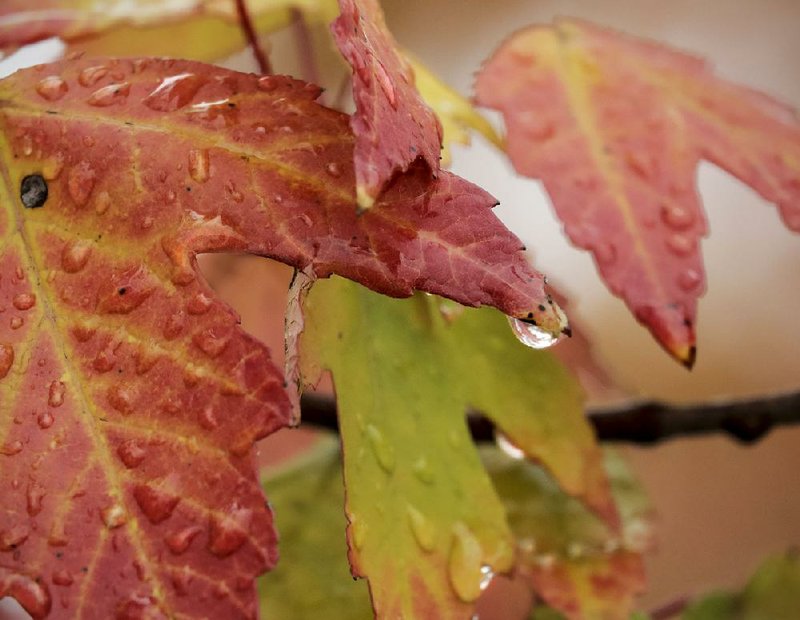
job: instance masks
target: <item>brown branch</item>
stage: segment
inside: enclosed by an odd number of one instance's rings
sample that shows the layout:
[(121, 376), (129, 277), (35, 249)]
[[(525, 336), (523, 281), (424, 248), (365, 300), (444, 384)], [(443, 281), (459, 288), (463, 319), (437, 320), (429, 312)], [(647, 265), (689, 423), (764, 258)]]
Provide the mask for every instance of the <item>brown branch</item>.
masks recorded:
[[(648, 445), (657, 443), (670, 438), (723, 433), (743, 443), (751, 443), (760, 439), (774, 427), (800, 423), (800, 392), (751, 399), (702, 403), (687, 405), (673, 405), (656, 401), (638, 401), (613, 408), (590, 411), (587, 415), (601, 442), (623, 442)], [(303, 421), (317, 427), (339, 430), (334, 397), (311, 393), (302, 395), (301, 404)], [(488, 418), (477, 412), (467, 416), (473, 439), (480, 442), (494, 441), (494, 425)]]
[(312, 38), (304, 14), (300, 9), (294, 7), (290, 9), (291, 17), (291, 26), (295, 43), (297, 56), (299, 60), (303, 79), (314, 84), (320, 84), (320, 77), (314, 53), (314, 47)]
[(235, 0), (236, 7), (240, 26), (251, 49), (257, 63), (260, 73), (267, 75), (273, 73), (271, 65), (268, 57), (260, 43), (257, 33), (255, 31), (251, 17), (245, 0)]

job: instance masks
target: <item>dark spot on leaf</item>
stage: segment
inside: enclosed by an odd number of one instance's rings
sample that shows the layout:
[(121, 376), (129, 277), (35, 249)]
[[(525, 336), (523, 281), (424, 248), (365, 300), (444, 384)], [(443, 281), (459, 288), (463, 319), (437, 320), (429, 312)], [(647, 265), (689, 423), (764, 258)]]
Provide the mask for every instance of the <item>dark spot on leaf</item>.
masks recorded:
[(37, 208), (43, 206), (48, 197), (48, 187), (46, 182), (42, 176), (38, 174), (25, 176), (22, 180), (20, 188), (20, 198), (25, 208)]
[(126, 287), (122, 287), (118, 289), (118, 294), (121, 296), (125, 295), (127, 291), (127, 289)]
[(527, 316), (528, 319), (532, 319), (534, 316), (535, 315), (531, 312), (529, 312)]
[(539, 304), (538, 308), (539, 308), (540, 311), (545, 311), (546, 309), (546, 308), (543, 304)]

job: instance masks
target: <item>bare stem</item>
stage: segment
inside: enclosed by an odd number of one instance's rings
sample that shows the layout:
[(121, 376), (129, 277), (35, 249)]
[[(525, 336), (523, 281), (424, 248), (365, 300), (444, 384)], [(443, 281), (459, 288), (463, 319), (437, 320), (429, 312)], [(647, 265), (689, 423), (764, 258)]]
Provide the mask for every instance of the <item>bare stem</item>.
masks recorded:
[(303, 79), (309, 82), (316, 84), (320, 84), (320, 77), (316, 61), (314, 55), (314, 48), (312, 38), (306, 21), (302, 11), (296, 7), (291, 9), (291, 19), (293, 35), (296, 47), (296, 53), (300, 63)]
[[(676, 405), (655, 401), (638, 401), (607, 409), (590, 411), (587, 415), (600, 441), (651, 445), (670, 438), (723, 433), (743, 443), (755, 443), (774, 427), (800, 423), (800, 392), (758, 398), (680, 405)], [(334, 397), (308, 392), (301, 397), (302, 421), (312, 425), (333, 430), (339, 430)], [(468, 415), (469, 426), (474, 440), (481, 442), (494, 440), (494, 424), (479, 411)]]
[(272, 68), (268, 57), (260, 43), (257, 33), (255, 31), (251, 17), (245, 0), (235, 0), (240, 26), (251, 49), (260, 71), (263, 74), (273, 74)]

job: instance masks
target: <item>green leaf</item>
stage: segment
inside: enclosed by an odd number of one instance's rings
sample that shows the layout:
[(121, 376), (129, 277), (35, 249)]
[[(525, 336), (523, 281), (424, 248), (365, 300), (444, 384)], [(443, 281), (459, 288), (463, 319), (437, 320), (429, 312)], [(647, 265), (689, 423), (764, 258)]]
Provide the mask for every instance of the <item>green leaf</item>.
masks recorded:
[(772, 557), (766, 560), (759, 568), (741, 593), (714, 593), (689, 607), (683, 615), (683, 620), (794, 620), (800, 617), (800, 555), (795, 551), (790, 551), (784, 554)]
[(513, 562), (512, 539), (502, 506), (472, 444), (464, 416), (469, 407), (480, 409), (491, 417), (513, 443), (547, 466), (565, 489), (580, 496), (614, 524), (616, 515), (601, 463), (601, 455), (582, 412), (580, 387), (548, 352), (530, 350), (514, 340), (503, 316), (488, 309), (466, 310), (456, 318), (445, 319), (438, 298), (420, 295), (405, 301), (384, 298), (337, 279), (316, 283), (305, 302), (306, 328), (300, 343), (306, 383), (314, 382), (325, 367), (334, 373), (345, 458), (350, 559), (354, 574), (368, 578), (377, 617), (466, 617), (491, 573), (509, 570)]
[[(646, 496), (619, 456), (610, 450), (605, 452), (605, 466), (623, 522), (621, 533), (614, 532), (600, 519), (576, 499), (565, 494), (546, 472), (525, 460), (513, 459), (494, 448), (483, 448), (481, 453), (507, 511), (508, 519), (517, 542), (518, 552), (518, 572), (527, 578), (536, 595), (569, 619), (600, 618), (607, 620), (629, 618), (635, 595), (643, 590), (645, 579), (641, 553), (650, 546), (649, 503)], [(543, 612), (537, 619), (550, 617)]]
[(351, 577), (346, 558), (344, 503), (341, 469), (341, 456), (337, 439), (325, 436), (314, 449), (282, 469), (268, 472), (263, 486), (269, 491), (280, 535), (281, 560), (274, 571), (260, 579), (261, 615), (264, 619), (325, 620), (368, 620), (373, 617), (366, 584)]

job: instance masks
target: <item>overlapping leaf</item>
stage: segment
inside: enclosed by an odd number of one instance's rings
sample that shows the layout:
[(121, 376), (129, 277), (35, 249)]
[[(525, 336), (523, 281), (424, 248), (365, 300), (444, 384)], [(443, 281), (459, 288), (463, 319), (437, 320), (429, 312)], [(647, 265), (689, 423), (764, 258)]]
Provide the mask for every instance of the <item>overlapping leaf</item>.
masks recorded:
[[(376, 212), (356, 217), (351, 135), (347, 117), (316, 104), (318, 89), (287, 78), (250, 76), (189, 62), (145, 59), (122, 61), (84, 59), (41, 66), (15, 74), (0, 84), (3, 187), (1, 219), (0, 292), (5, 317), (0, 324), (0, 477), (4, 491), (0, 522), (0, 593), (17, 597), (34, 616), (75, 617), (88, 602), (97, 616), (208, 614), (216, 618), (254, 615), (253, 577), (275, 562), (274, 530), (253, 473), (250, 452), (252, 442), (287, 423), (291, 415), (282, 377), (263, 346), (238, 329), (236, 315), (218, 301), (197, 274), (195, 254), (237, 250), (272, 257), (323, 276), (336, 272), (393, 295), (409, 295), (414, 288), (454, 294), (468, 303), (490, 303), (523, 317), (546, 301), (540, 279), (517, 251), (520, 243), (491, 215), (492, 198), (459, 178), (444, 173), (436, 183), (416, 171), (394, 181)], [(561, 328), (554, 309), (548, 306), (541, 319), (557, 332)]]
[(353, 70), (353, 94), (357, 110), (350, 121), (356, 138), (355, 159), (358, 205), (363, 209), (370, 209), (385, 186), (396, 172), (405, 170), (417, 159), (425, 160), (434, 174), (438, 171), (442, 138), (440, 125), (437, 118), (424, 102), (415, 87), (413, 71), (398, 51), (396, 43), (386, 26), (378, 0), (339, 0), (341, 14), (332, 25), (333, 34), (340, 51)]
[[(614, 493), (624, 521), (622, 542), (576, 501), (560, 491), (555, 481), (538, 466), (509, 458), (493, 447), (480, 449), (481, 458), (508, 514), (522, 566), (517, 568), (530, 575), (531, 566), (550, 575), (549, 579), (529, 580), (538, 596), (556, 604), (562, 609), (579, 606), (584, 618), (628, 618), (631, 597), (640, 587), (642, 578), (641, 561), (631, 546), (641, 548), (643, 529), (642, 520), (648, 513), (647, 502), (637, 484), (624, 469), (624, 465), (616, 455), (607, 453), (605, 461)], [(265, 618), (292, 618), (297, 620), (350, 618), (357, 620), (372, 618), (366, 585), (351, 580), (345, 557), (342, 475), (338, 444), (326, 437), (314, 451), (266, 477), (263, 484), (275, 508), (281, 533), (282, 565), (261, 580), (262, 611)], [(563, 615), (550, 608), (553, 616), (536, 615), (563, 619)], [(533, 549), (533, 536), (539, 549), (538, 555)], [(556, 578), (560, 575), (566, 577), (559, 583)]]
[[(214, 60), (244, 47), (247, 43), (239, 30), (235, 3), (231, 0), (190, 0), (186, 2), (166, 2), (162, 0), (140, 0), (133, 2), (122, 0), (101, 1), (97, 0), (5, 0), (0, 7), (0, 50), (12, 50), (21, 45), (56, 36), (85, 50), (110, 55), (128, 56), (140, 54), (174, 55), (183, 58)], [(246, 0), (257, 31), (264, 32), (275, 30), (289, 23), (292, 9), (300, 10), (305, 18), (329, 22), (336, 14), (335, 0)]]
[(490, 573), (510, 570), (514, 556), (511, 535), (500, 503), (474, 449), (465, 421), (466, 408), (474, 407), (486, 412), (509, 439), (552, 471), (563, 489), (579, 497), (614, 525), (617, 518), (601, 463), (600, 453), (582, 411), (580, 389), (550, 354), (525, 348), (514, 340), (504, 319), (489, 309), (467, 310), (450, 322), (442, 316), (437, 298), (420, 296), (401, 302), (380, 297), (352, 283), (334, 280), (314, 284), (304, 304), (306, 325), (299, 345), (306, 381), (314, 382), (323, 368), (333, 371), (345, 457), (349, 555), (354, 574), (368, 578), (373, 602), (378, 618), (413, 617), (462, 618), (467, 616)]
[(508, 130), (508, 153), (518, 172), (542, 180), (572, 242), (592, 252), (600, 272), (613, 293), (623, 298), (638, 320), (645, 324), (665, 349), (689, 367), (694, 359), (697, 300), (706, 286), (698, 243), (708, 230), (693, 178), (700, 159), (711, 161), (745, 182), (778, 207), (783, 221), (791, 230), (800, 231), (800, 124), (793, 110), (760, 93), (715, 78), (708, 64), (694, 57), (575, 20), (560, 20), (552, 26), (534, 26), (512, 36), (483, 67), (476, 84), (478, 102), (503, 112)]
[(621, 532), (611, 531), (605, 523), (579, 502), (565, 494), (544, 471), (523, 460), (513, 459), (493, 449), (484, 449), (482, 454), (495, 486), (506, 507), (508, 518), (518, 546), (518, 572), (526, 577), (537, 596), (549, 606), (570, 619), (596, 618), (627, 620), (631, 612), (635, 596), (643, 591), (645, 583), (644, 567), (641, 555), (651, 544), (649, 503), (644, 493), (616, 453), (606, 451), (605, 464), (623, 524)]
[(742, 591), (737, 593), (721, 592), (710, 595), (691, 605), (682, 615), (683, 620), (791, 620), (800, 617), (800, 557), (795, 550), (769, 558), (761, 565)]

